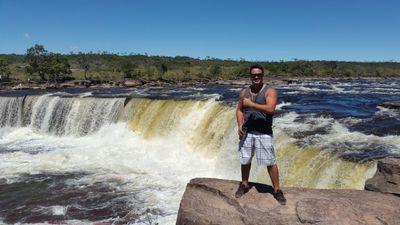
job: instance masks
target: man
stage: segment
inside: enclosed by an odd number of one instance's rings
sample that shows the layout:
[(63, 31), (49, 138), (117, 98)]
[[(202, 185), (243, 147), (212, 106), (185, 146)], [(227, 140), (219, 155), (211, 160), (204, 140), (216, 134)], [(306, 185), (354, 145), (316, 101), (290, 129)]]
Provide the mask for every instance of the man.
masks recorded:
[(278, 202), (283, 205), (287, 203), (282, 191), (279, 188), (279, 174), (274, 152), (272, 124), (273, 116), (277, 102), (277, 91), (263, 82), (264, 70), (262, 66), (256, 65), (250, 66), (251, 85), (241, 91), (239, 101), (236, 112), (238, 127), (238, 132), (240, 140), (239, 145), (239, 154), (241, 165), (242, 181), (235, 195), (237, 198), (248, 192), (249, 188), (248, 182), (252, 159), (255, 153), (258, 165), (266, 165), (269, 175), (271, 179), (274, 191), (273, 195)]

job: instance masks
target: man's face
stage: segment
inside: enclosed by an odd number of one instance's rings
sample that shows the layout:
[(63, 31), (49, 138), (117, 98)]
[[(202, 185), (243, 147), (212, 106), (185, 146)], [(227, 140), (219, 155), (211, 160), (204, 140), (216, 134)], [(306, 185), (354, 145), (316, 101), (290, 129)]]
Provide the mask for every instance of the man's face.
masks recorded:
[(253, 84), (258, 84), (262, 83), (263, 75), (263, 73), (261, 69), (257, 68), (253, 68), (250, 72), (251, 72), (250, 77), (251, 80)]

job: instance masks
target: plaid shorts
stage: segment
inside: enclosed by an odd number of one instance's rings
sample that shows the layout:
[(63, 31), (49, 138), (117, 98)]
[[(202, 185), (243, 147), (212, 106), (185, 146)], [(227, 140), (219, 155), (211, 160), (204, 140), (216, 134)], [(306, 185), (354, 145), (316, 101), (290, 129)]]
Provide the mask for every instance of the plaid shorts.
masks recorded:
[(256, 134), (247, 133), (245, 138), (241, 139), (239, 143), (239, 152), (240, 164), (245, 165), (250, 164), (255, 153), (256, 153), (257, 163), (259, 165), (264, 165), (271, 166), (276, 164), (276, 163), (273, 139), (270, 135), (264, 134), (260, 135)]

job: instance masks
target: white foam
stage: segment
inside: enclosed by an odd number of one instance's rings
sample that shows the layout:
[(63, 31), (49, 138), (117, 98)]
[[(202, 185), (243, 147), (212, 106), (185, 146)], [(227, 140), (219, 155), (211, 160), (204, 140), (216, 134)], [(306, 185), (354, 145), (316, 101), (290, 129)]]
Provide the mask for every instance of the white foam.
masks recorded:
[(47, 93), (44, 95), (51, 96), (73, 96), (73, 94), (65, 92), (59, 91), (51, 93)]
[(327, 126), (332, 123), (333, 119), (328, 117), (318, 116), (320, 117), (315, 117), (312, 115), (310, 115), (302, 121), (300, 122), (295, 121), (299, 116), (300, 115), (294, 112), (290, 112), (285, 114), (281, 117), (276, 118), (274, 123), (277, 129), (282, 130), (289, 133), (300, 132), (309, 131), (318, 128)]
[[(160, 224), (174, 224), (176, 217), (177, 209), (186, 184), (193, 177), (217, 177), (235, 179), (239, 177), (239, 167), (238, 162), (236, 171), (225, 170), (221, 169), (214, 170), (216, 162), (215, 158), (206, 158), (191, 151), (177, 136), (176, 140), (168, 139), (145, 140), (141, 139), (133, 132), (127, 129), (124, 123), (105, 125), (97, 133), (83, 137), (72, 137), (68, 136), (60, 137), (52, 136), (36, 133), (29, 128), (8, 128), (9, 133), (1, 137), (0, 148), (4, 147), (27, 150), (28, 152), (21, 151), (4, 154), (0, 154), (0, 177), (5, 178), (17, 177), (21, 174), (62, 173), (84, 172), (93, 174), (75, 182), (94, 183), (98, 181), (103, 182), (112, 179), (122, 180), (122, 185), (116, 188), (128, 192), (139, 189), (141, 190), (139, 197), (145, 202), (146, 206), (162, 209), (166, 216), (159, 219)], [(45, 150), (37, 154), (30, 154), (28, 148), (40, 149)], [(55, 208), (55, 213), (64, 212), (59, 208)]]
[[(92, 222), (83, 220), (65, 220), (60, 224), (77, 225), (92, 225), (96, 224), (96, 222)], [(54, 223), (42, 222), (44, 223), (16, 223), (13, 225), (54, 225)], [(0, 224), (3, 224), (1, 221), (0, 222)], [(99, 222), (104, 222), (102, 221), (96, 221)], [(3, 223), (5, 224), (7, 223)]]
[(289, 102), (283, 102), (277, 105), (276, 106), (276, 110), (281, 110), (283, 107), (293, 105)]
[[(369, 135), (354, 131), (350, 131), (343, 123), (349, 122), (347, 119), (340, 122), (330, 117), (323, 117), (325, 116), (315, 117), (311, 115), (310, 116), (301, 121), (296, 121), (299, 115), (293, 111), (278, 118), (276, 118), (274, 123), (278, 133), (283, 131), (289, 134), (293, 134), (299, 132), (305, 132), (327, 127), (329, 128), (327, 134), (316, 134), (312, 136), (304, 137), (307, 139), (314, 138), (313, 144), (317, 147), (324, 150), (330, 150), (341, 151), (336, 147), (338, 143), (346, 143), (355, 151), (366, 147), (372, 143), (378, 146), (392, 146), (392, 148), (388, 149), (391, 153), (400, 154), (400, 138), (395, 135), (390, 135), (382, 137), (374, 135)], [(360, 119), (349, 120), (353, 123), (358, 122)], [(349, 149), (341, 149), (344, 151)]]
[(86, 92), (79, 94), (79, 97), (84, 98), (85, 97), (89, 97), (93, 96), (93, 92)]
[[(343, 93), (344, 92), (344, 88), (337, 86), (339, 85), (332, 84), (331, 87), (333, 90), (340, 93), (341, 91)], [(342, 84), (341, 86), (343, 86)]]
[(68, 209), (68, 207), (57, 205), (53, 206), (50, 206), (50, 208), (52, 215), (65, 215)]
[(375, 112), (375, 115), (387, 116), (392, 117), (398, 119), (400, 119), (400, 118), (398, 118), (400, 114), (400, 110), (396, 109), (386, 108), (381, 106), (377, 106), (377, 109), (378, 107), (379, 111)]
[(198, 98), (206, 99), (217, 100), (219, 99), (223, 96), (219, 94), (204, 94), (200, 92), (198, 92), (193, 94), (192, 94), (187, 97)]
[(349, 143), (353, 143), (354, 149), (357, 150), (357, 145), (362, 145), (358, 147), (366, 146), (371, 143), (379, 145), (394, 146), (389, 150), (393, 153), (400, 154), (400, 138), (394, 135), (390, 135), (382, 137), (374, 135), (370, 135), (364, 134), (360, 132), (350, 132), (344, 125), (339, 123), (340, 122), (335, 122), (332, 127), (332, 132), (327, 135), (321, 135), (322, 139), (323, 139), (320, 143), (321, 145), (331, 143), (336, 143), (340, 142), (345, 143), (345, 142)]
[(289, 95), (290, 94), (298, 94), (301, 92), (297, 91), (287, 91), (289, 92), (286, 92), (284, 93)]
[(373, 93), (380, 94), (388, 94), (392, 95), (400, 92), (399, 85), (398, 81), (389, 83), (388, 84), (382, 83), (382, 80), (378, 80), (374, 81), (371, 80), (359, 82), (355, 81), (345, 81), (333, 80), (309, 80), (299, 81), (298, 83), (294, 83), (286, 85), (278, 85), (279, 89), (289, 89), (292, 91), (285, 93), (288, 94), (302, 93), (317, 92), (325, 92), (347, 94), (369, 94)]

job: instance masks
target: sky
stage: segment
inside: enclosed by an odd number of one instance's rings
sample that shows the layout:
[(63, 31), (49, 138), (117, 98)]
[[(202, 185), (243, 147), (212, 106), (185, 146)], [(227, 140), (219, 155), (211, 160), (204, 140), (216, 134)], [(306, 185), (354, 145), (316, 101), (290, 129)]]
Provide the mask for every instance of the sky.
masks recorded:
[(24, 54), (28, 48), (36, 44), (43, 44), (48, 51), (60, 53), (97, 51), (104, 51), (123, 54), (127, 53), (172, 56), (188, 56), (196, 58), (208, 57), (268, 61), (301, 59), (308, 60), (384, 61), (400, 61), (400, 1), (394, 0), (278, 0), (253, 1), (249, 0), (167, 0), (112, 0), (70, 0), (66, 1), (50, 0), (32, 1), (12, 0), (0, 0), (0, 53), (11, 53)]

